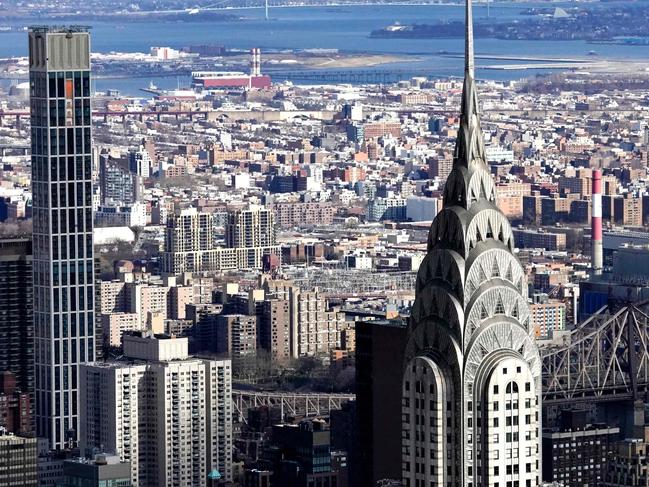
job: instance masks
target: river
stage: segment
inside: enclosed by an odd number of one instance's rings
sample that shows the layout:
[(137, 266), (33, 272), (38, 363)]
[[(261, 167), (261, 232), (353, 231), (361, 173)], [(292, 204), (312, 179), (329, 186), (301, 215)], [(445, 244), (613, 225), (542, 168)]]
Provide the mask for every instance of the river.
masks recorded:
[[(416, 61), (399, 62), (371, 69), (401, 69), (426, 70), (433, 77), (458, 76), (462, 74), (462, 59), (437, 55), (439, 51), (460, 52), (463, 48), (463, 39), (373, 39), (368, 36), (371, 31), (395, 23), (434, 23), (447, 20), (462, 20), (464, 13), (462, 5), (359, 5), (359, 6), (271, 8), (268, 22), (263, 17), (263, 10), (242, 10), (228, 9), (228, 13), (240, 15), (242, 19), (237, 21), (206, 21), (188, 14), (183, 22), (142, 21), (121, 23), (91, 22), (92, 49), (99, 52), (117, 51), (132, 52), (147, 52), (151, 46), (168, 46), (178, 48), (192, 44), (221, 44), (231, 48), (293, 49), (316, 48), (334, 48), (343, 51), (416, 55)], [(476, 52), (479, 55), (564, 57), (583, 58), (591, 51), (604, 58), (649, 59), (649, 46), (594, 45), (581, 41), (561, 42), (476, 39)], [(27, 55), (26, 32), (0, 33), (0, 57)], [(555, 3), (536, 4), (497, 3), (490, 6), (490, 20), (496, 22), (520, 17), (521, 10), (534, 6), (553, 6), (562, 5)], [(148, 84), (149, 79), (109, 79), (96, 81), (96, 90), (115, 88), (128, 95), (137, 95), (139, 88)], [(508, 80), (531, 76), (543, 70), (510, 70), (506, 71), (480, 70), (480, 64), (497, 64), (492, 60), (478, 60), (478, 76), (482, 78)], [(170, 88), (187, 83), (186, 79), (166, 78), (153, 78), (154, 83), (162, 88)], [(477, 4), (473, 9), (476, 22), (486, 20), (488, 8)], [(38, 23), (47, 23), (46, 18)]]

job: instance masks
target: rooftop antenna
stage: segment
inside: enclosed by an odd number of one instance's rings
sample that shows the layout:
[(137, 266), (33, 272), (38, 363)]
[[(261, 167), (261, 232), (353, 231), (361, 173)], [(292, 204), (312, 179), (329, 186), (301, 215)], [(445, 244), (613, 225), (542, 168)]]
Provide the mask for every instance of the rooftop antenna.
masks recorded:
[(269, 19), (269, 9), (268, 0), (265, 0), (265, 20), (268, 21)]
[(470, 78), (469, 89), (464, 89), (465, 92), (473, 92), (474, 64), (473, 30), (472, 7), (471, 0), (467, 0), (465, 14), (466, 18), (465, 33), (465, 79)]
[(461, 108), (460, 123), (454, 154), (454, 165), (460, 165), (468, 168), (474, 163), (485, 164), (486, 158), (479, 120), (479, 109), (477, 93), (475, 82), (474, 42), (473, 31), (472, 0), (466, 0), (465, 52), (464, 81), (463, 87)]
[(487, 6), (487, 17), (490, 18), (490, 1), (488, 0), (486, 0)]

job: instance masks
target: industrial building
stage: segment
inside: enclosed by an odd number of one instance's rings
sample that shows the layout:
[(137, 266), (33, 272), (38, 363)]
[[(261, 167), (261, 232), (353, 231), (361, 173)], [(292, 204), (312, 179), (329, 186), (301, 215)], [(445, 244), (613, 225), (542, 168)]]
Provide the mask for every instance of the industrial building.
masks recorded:
[(272, 83), (270, 76), (261, 74), (261, 53), (259, 48), (253, 48), (251, 51), (251, 57), (250, 72), (247, 74), (242, 72), (216, 71), (200, 71), (192, 72), (193, 85), (207, 90), (214, 89), (263, 89), (270, 88)]

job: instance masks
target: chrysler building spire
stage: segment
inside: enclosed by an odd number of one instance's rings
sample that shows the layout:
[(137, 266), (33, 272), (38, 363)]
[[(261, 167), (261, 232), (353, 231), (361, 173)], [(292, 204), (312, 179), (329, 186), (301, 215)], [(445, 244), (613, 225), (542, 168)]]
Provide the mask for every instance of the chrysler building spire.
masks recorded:
[(473, 29), (471, 0), (467, 0), (466, 5), (465, 44), (465, 59), (464, 82), (462, 97), (460, 130), (456, 147), (455, 156), (456, 162), (467, 166), (475, 160), (486, 162), (484, 147), (480, 130), (479, 115), (479, 110), (475, 80)]
[(403, 365), (402, 397), (402, 475), (405, 486), (427, 485), (462, 487), (491, 487), (511, 481), (516, 485), (538, 485), (540, 472), (540, 427), (541, 371), (539, 354), (532, 335), (525, 274), (514, 253), (514, 243), (510, 223), (496, 205), (495, 185), (486, 162), (474, 74), (472, 11), (471, 0), (466, 1), (465, 75), (461, 105), (461, 118), (455, 148), (453, 169), (445, 184), (443, 208), (430, 226), (428, 252), (419, 269)]
[(470, 77), (472, 80), (474, 76), (474, 58), (473, 35), (473, 28), (472, 5), (471, 0), (467, 0), (465, 8), (466, 12), (465, 27), (465, 79)]

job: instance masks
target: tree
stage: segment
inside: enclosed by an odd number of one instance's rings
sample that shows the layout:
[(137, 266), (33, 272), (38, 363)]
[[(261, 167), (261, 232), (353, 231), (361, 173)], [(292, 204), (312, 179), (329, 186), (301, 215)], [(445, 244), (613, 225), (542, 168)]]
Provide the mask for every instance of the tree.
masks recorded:
[(355, 387), (355, 383), (356, 371), (354, 366), (348, 366), (339, 371), (334, 377), (332, 387), (335, 392), (352, 392)]

